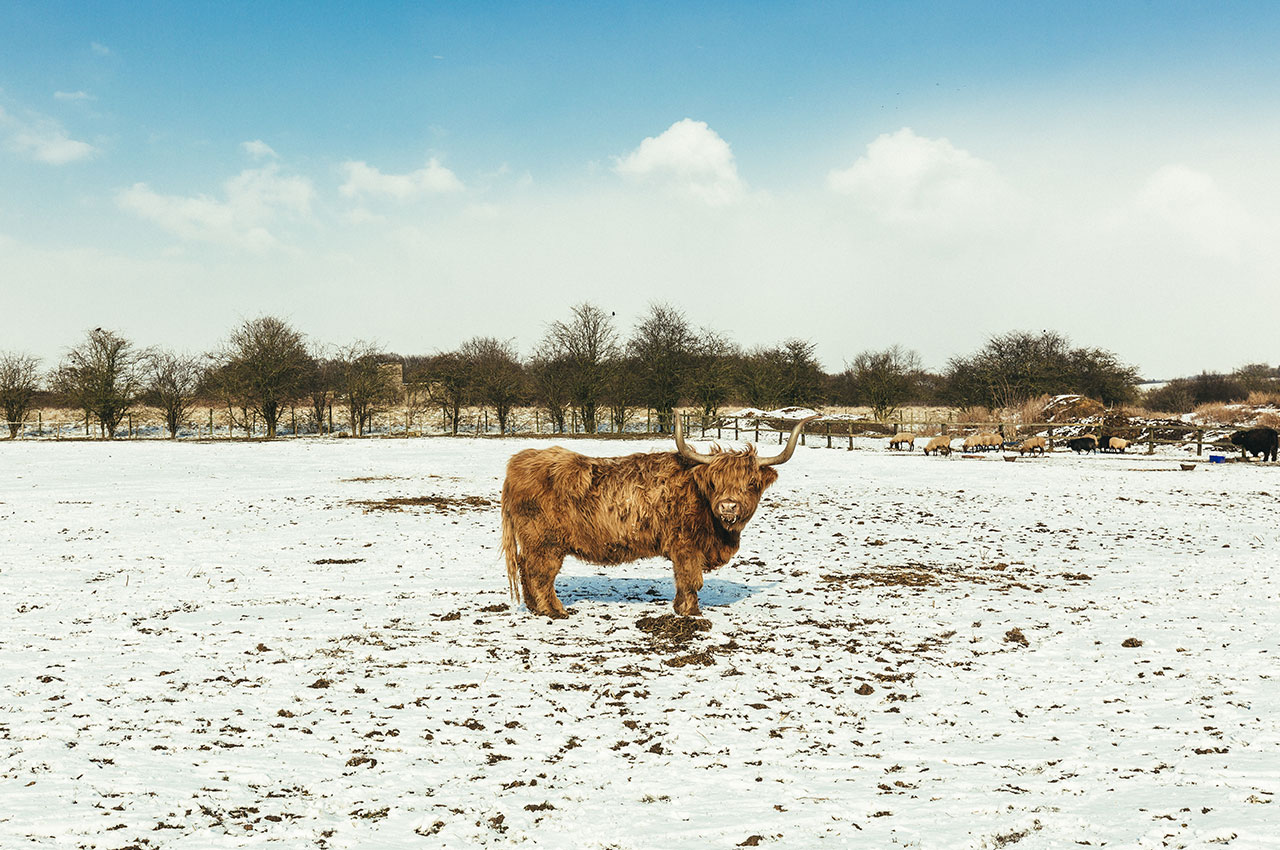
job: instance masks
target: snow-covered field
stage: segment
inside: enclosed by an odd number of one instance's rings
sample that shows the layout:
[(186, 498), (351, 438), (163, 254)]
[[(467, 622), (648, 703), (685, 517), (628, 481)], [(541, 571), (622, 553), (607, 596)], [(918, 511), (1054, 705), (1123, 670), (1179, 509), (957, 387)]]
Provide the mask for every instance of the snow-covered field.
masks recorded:
[[(1236, 463), (1177, 471), (1180, 455), (962, 459), (886, 453), (877, 439), (854, 451), (803, 448), (785, 468), (745, 534), (739, 558), (710, 577), (701, 596), (709, 630), (681, 629), (667, 619), (673, 587), (665, 561), (605, 569), (568, 561), (557, 588), (573, 617), (553, 622), (510, 609), (498, 545), (498, 498), (506, 457), (535, 441), (429, 439), (228, 444), (0, 443), (0, 847), (189, 848), (253, 847), (384, 848), (503, 846), (610, 848), (815, 847), (1274, 847), (1280, 824), (1280, 531), (1277, 526), (1280, 468)], [(574, 441), (575, 450), (598, 454), (665, 448), (665, 444)]]

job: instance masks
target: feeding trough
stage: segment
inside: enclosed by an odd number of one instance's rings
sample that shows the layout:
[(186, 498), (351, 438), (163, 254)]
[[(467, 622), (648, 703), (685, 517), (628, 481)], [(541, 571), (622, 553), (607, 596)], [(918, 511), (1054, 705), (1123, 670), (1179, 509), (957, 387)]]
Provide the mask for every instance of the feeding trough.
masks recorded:
[(1018, 455), (1006, 454), (1003, 457), (1005, 461), (1010, 462), (1016, 461), (1018, 459)]
[(1191, 471), (1195, 469), (1197, 463), (1191, 462), (1182, 462), (1180, 465), (1182, 471)]
[(1210, 463), (1226, 463), (1226, 455), (1222, 454), (1210, 454), (1209, 457)]

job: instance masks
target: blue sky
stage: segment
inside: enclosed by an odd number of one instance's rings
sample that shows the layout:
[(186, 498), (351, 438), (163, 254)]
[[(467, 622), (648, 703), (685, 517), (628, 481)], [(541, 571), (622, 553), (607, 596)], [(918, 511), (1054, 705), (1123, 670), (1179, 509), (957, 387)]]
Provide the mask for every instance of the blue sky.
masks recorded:
[(903, 343), (936, 368), (1002, 330), (1056, 328), (1080, 344), (1106, 346), (1154, 376), (1280, 360), (1267, 314), (1218, 305), (1275, 302), (1280, 151), (1280, 6), (1260, 3), (753, 3), (627, 4), (48, 3), (9, 2), (0, 7), (0, 286), (12, 308), (0, 319), (0, 348), (33, 351), (51, 362), (88, 327), (113, 326), (142, 343), (209, 351), (238, 320), (271, 311), (328, 343), (370, 338), (404, 354), (451, 348), (474, 334), (511, 338), (527, 353), (549, 323), (584, 298), (616, 310), (623, 333), (650, 301), (663, 300), (748, 345), (811, 337), (830, 370), (864, 349)]

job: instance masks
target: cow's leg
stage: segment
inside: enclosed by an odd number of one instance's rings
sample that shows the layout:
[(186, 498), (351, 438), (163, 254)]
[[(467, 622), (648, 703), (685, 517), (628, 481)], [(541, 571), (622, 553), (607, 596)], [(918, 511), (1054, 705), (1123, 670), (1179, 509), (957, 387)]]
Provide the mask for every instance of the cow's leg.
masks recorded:
[(521, 580), (527, 606), (531, 612), (555, 618), (563, 618), (569, 615), (555, 593), (554, 581), (562, 566), (564, 556), (551, 553), (539, 553), (535, 555), (531, 554), (525, 557), (521, 566)]
[(676, 613), (685, 616), (697, 616), (701, 613), (698, 601), (698, 592), (703, 586), (702, 558), (694, 556), (681, 556), (673, 558), (674, 575), (676, 591), (673, 607)]

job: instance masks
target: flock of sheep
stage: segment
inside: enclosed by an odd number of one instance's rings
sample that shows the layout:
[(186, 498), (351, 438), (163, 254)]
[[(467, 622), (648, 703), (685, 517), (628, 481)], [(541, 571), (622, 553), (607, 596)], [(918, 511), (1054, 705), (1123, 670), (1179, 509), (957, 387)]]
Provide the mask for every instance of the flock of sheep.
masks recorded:
[[(1123, 453), (1131, 443), (1127, 439), (1111, 436), (1098, 437), (1091, 434), (1066, 440), (1067, 447), (1077, 453), (1103, 451)], [(1003, 449), (1007, 444), (1000, 435), (988, 431), (964, 437), (961, 449), (965, 452), (994, 451)], [(1020, 455), (1039, 452), (1043, 454), (1050, 448), (1044, 436), (1035, 436), (1024, 440), (1016, 445), (1008, 444), (1009, 448), (1016, 448)], [(953, 450), (952, 442), (955, 437), (940, 435), (930, 439), (924, 449), (924, 454), (949, 455)], [(893, 436), (889, 443), (889, 449), (913, 450), (917, 435), (904, 432)]]

